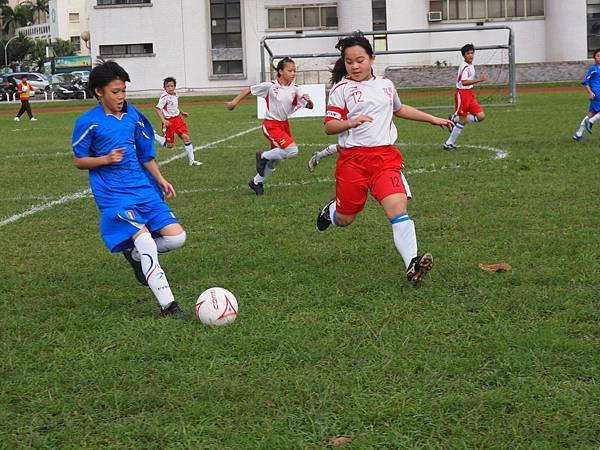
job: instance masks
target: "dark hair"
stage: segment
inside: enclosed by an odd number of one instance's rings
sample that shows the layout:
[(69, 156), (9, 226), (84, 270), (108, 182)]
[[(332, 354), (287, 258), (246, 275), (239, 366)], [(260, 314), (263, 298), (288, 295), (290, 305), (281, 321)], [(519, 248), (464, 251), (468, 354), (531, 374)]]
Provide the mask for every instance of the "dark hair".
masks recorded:
[(24, 74), (19, 78), (22, 80), (26, 79), (28, 78), (26, 74)]
[(465, 44), (461, 49), (461, 53), (463, 57), (468, 51), (475, 51), (475, 48), (473, 44), (469, 43), (467, 44)]
[(593, 57), (595, 58), (595, 57), (599, 52), (600, 54), (600, 48), (596, 49), (595, 49), (593, 53)]
[(277, 75), (280, 76), (280, 71), (282, 71), (288, 63), (295, 64), (294, 60), (289, 57), (284, 57), (284, 58), (280, 60), (276, 66), (273, 65), (273, 69), (277, 71)]
[(166, 77), (163, 81), (163, 87), (165, 87), (167, 83), (172, 82), (176, 85), (176, 79), (172, 77)]
[(374, 57), (374, 52), (370, 42), (368, 40), (360, 31), (355, 31), (349, 36), (339, 40), (335, 47), (337, 49), (341, 52), (341, 57), (336, 62), (331, 72), (331, 83), (334, 84), (343, 79), (347, 74), (344, 57), (345, 57), (345, 50), (350, 47), (359, 46), (363, 48), (370, 58)]
[(96, 98), (98, 98), (96, 91), (96, 89), (100, 89), (105, 87), (111, 82), (115, 80), (121, 80), (125, 82), (131, 82), (128, 73), (119, 65), (114, 61), (106, 61), (94, 67), (90, 73), (89, 77), (88, 86), (89, 90), (93, 93)]

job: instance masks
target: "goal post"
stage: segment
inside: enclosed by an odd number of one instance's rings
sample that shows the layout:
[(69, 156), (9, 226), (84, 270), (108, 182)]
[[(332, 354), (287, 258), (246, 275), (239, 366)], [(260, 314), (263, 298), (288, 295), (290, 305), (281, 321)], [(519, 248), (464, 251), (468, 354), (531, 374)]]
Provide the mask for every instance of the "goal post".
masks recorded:
[[(476, 51), (474, 64), (479, 75), (487, 74), (490, 80), (477, 86), (477, 97), (483, 107), (504, 106), (513, 106), (517, 104), (514, 35), (510, 27), (502, 25), (495, 26), (453, 27), (426, 29), (376, 31), (362, 32), (369, 39), (385, 37), (386, 49), (375, 52), (376, 57), (374, 68), (377, 74), (385, 75), (394, 82), (402, 98), (410, 98), (406, 102), (421, 109), (440, 109), (453, 107), (452, 92), (454, 91), (457, 68), (461, 61), (460, 49), (466, 42), (474, 43)], [(298, 84), (313, 83), (329, 84), (330, 70), (340, 53), (327, 49), (333, 49), (339, 38), (345, 37), (349, 33), (332, 33), (306, 34), (266, 35), (260, 42), (261, 80), (264, 81), (275, 75), (270, 63), (287, 56), (297, 61), (297, 80)]]

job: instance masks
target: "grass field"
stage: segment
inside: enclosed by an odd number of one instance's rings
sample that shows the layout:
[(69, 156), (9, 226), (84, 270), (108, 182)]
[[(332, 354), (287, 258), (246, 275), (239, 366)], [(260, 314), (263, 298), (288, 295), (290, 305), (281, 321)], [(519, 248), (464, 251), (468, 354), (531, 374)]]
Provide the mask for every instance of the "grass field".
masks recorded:
[[(600, 201), (600, 136), (586, 134), (581, 144), (569, 138), (588, 108), (583, 91), (520, 94), (518, 108), (488, 109), (486, 122), (467, 127), (454, 154), (441, 150), (447, 132), (424, 124), (398, 121), (399, 138), (414, 199), (410, 206), (421, 249), (432, 251), (437, 262), (419, 290), (408, 285), (383, 210), (371, 199), (357, 221), (347, 229), (315, 230), (316, 213), (334, 193), (334, 157), (322, 162), (313, 176), (304, 167), (309, 154), (334, 141), (323, 133), (320, 119), (298, 119), (291, 124), (301, 157), (285, 162), (267, 182), (265, 195), (257, 198), (246, 185), (253, 173), (255, 151), (266, 148), (261, 131), (251, 102), (230, 113), (221, 105), (190, 105), (189, 127), (196, 147), (223, 140), (196, 153), (205, 166), (189, 168), (184, 157), (162, 166), (162, 171), (180, 193), (171, 205), (189, 234), (187, 245), (161, 259), (177, 299), (190, 311), (204, 288), (225, 286), (238, 297), (240, 311), (234, 325), (208, 330), (196, 321), (161, 320), (151, 292), (137, 284), (122, 255), (110, 255), (98, 235), (98, 212), (90, 195), (68, 196), (88, 189), (87, 172), (75, 170), (69, 148), (72, 125), (80, 112), (38, 110), (38, 123), (12, 122), (12, 115), (0, 115), (0, 296), (3, 313), (0, 319), (0, 448), (292, 449), (333, 447), (332, 436), (349, 436), (348, 448), (598, 448), (600, 432)], [(478, 263), (509, 262), (514, 270), (504, 273), (481, 272)], [(159, 161), (176, 154), (159, 149)], [(157, 123), (148, 103), (144, 110)]]

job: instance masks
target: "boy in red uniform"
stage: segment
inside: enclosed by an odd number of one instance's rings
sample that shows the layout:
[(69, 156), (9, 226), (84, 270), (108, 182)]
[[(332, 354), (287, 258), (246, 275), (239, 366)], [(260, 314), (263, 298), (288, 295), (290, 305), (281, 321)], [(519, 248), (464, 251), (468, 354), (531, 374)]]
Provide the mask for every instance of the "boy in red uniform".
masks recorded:
[(178, 102), (178, 97), (175, 91), (176, 87), (176, 80), (171, 77), (166, 77), (163, 82), (163, 86), (165, 91), (161, 96), (155, 108), (163, 126), (163, 137), (155, 133), (155, 139), (163, 146), (172, 149), (174, 144), (174, 137), (176, 133), (183, 141), (185, 149), (187, 153), (190, 166), (199, 166), (203, 163), (194, 159), (194, 149), (188, 133), (187, 126), (182, 116), (186, 117), (190, 114), (179, 109)]
[(19, 121), (23, 113), (27, 112), (30, 121), (38, 121), (33, 115), (29, 101), (32, 91), (32, 86), (28, 83), (26, 74), (21, 77), (21, 81), (18, 85), (18, 90), (21, 102), (21, 106), (14, 120)]

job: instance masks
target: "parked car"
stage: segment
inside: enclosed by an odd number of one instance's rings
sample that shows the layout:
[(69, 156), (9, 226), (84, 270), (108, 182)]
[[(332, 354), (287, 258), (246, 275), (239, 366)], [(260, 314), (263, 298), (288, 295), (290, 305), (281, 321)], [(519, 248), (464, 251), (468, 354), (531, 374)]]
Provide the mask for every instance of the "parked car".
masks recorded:
[(17, 90), (17, 84), (13, 78), (11, 78), (7, 75), (2, 75), (0, 79), (0, 101), (7, 101), (7, 94), (12, 101), (13, 96)]
[(50, 84), (48, 80), (44, 74), (32, 72), (15, 72), (7, 75), (14, 78), (18, 82), (20, 82), (22, 76), (26, 75), (29, 83), (32, 87), (35, 92), (42, 92), (50, 90)]
[(81, 77), (75, 76), (71, 73), (64, 73), (62, 74), (56, 74), (52, 76), (52, 83), (51, 90), (54, 94), (54, 97), (60, 99), (78, 99), (89, 98), (91, 94), (88, 90), (87, 83), (83, 81)]

